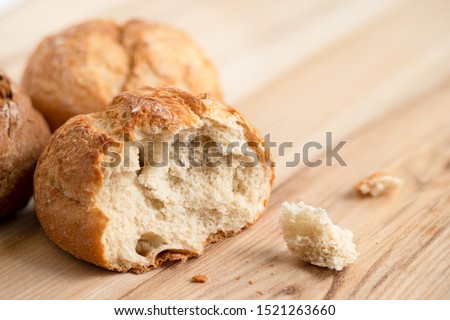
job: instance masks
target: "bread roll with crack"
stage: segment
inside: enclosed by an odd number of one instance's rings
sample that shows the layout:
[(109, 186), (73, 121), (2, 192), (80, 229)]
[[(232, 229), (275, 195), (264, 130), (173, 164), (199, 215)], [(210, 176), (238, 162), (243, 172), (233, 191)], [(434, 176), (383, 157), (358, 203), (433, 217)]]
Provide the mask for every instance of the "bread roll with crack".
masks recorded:
[(31, 97), (36, 108), (41, 111), (54, 131), (73, 115), (101, 111), (107, 107), (114, 96), (125, 90), (137, 89), (143, 86), (174, 86), (195, 94), (208, 92), (219, 98), (220, 94), (217, 72), (200, 47), (185, 33), (177, 29), (159, 24), (150, 24), (140, 20), (130, 20), (123, 25), (107, 20), (95, 20), (76, 25), (44, 39), (36, 49), (30, 58), (23, 77), (23, 85)]
[[(144, 272), (170, 260), (183, 260), (201, 255), (206, 245), (237, 233), (256, 222), (265, 210), (274, 177), (273, 168), (268, 166), (264, 160), (263, 139), (253, 126), (238, 112), (208, 94), (195, 96), (174, 88), (145, 88), (122, 93), (114, 98), (110, 110), (73, 117), (57, 130), (40, 158), (35, 177), (35, 205), (38, 218), (48, 237), (66, 251), (79, 258), (111, 270), (120, 271)], [(171, 144), (177, 139), (186, 143), (194, 135), (198, 141), (208, 142), (212, 151), (226, 148), (231, 142), (255, 142), (250, 150), (259, 161), (256, 166), (244, 166), (242, 161), (252, 163), (250, 154), (233, 147), (230, 166), (226, 166), (227, 155), (218, 157), (223, 163), (219, 166), (195, 165), (188, 160), (188, 147), (180, 148), (178, 158), (170, 146), (167, 165), (159, 166), (164, 154), (164, 142)]]
[(27, 204), (33, 192), (33, 174), (40, 153), (50, 137), (50, 131), (42, 115), (32, 107), (29, 97), (23, 92), (21, 88), (12, 83), (5, 73), (0, 70), (0, 186), (0, 217), (12, 212), (19, 210)]
[(353, 235), (351, 231), (342, 229), (338, 226), (332, 223), (325, 210), (306, 205), (302, 202), (292, 204), (285, 202), (282, 206), (280, 214), (280, 222), (288, 249), (293, 253), (298, 256), (300, 260), (319, 266), (337, 270), (339, 271), (356, 260), (358, 254), (353, 240)]

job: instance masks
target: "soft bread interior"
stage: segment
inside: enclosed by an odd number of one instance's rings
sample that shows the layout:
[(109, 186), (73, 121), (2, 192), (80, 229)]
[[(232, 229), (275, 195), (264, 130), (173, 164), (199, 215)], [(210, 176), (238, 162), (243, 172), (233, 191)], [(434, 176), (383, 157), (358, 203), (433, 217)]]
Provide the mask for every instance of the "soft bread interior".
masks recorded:
[(353, 234), (350, 230), (342, 229), (333, 223), (324, 209), (311, 207), (302, 202), (296, 203), (292, 203), (284, 202), (280, 211), (280, 224), (289, 250), (298, 256), (300, 260), (319, 266), (338, 270), (342, 270), (346, 266), (354, 262), (358, 255), (353, 239)]
[[(119, 270), (157, 266), (160, 255), (167, 252), (182, 253), (188, 256), (195, 256), (201, 254), (205, 244), (213, 240), (212, 236), (216, 234), (232, 234), (255, 222), (264, 209), (265, 202), (270, 192), (271, 169), (265, 165), (243, 167), (241, 161), (249, 163), (254, 160), (247, 154), (243, 154), (239, 146), (231, 149), (232, 157), (226, 155), (227, 146), (232, 142), (239, 142), (240, 147), (246, 140), (244, 130), (237, 121), (225, 126), (203, 118), (196, 127), (187, 128), (179, 132), (179, 141), (188, 141), (193, 137), (203, 145), (221, 146), (224, 154), (213, 159), (222, 161), (221, 166), (192, 165), (188, 160), (188, 148), (180, 148), (179, 157), (186, 166), (180, 166), (170, 145), (177, 136), (168, 130), (157, 131), (151, 130), (134, 133), (134, 141), (128, 141), (129, 147), (128, 166), (123, 160), (118, 167), (103, 167), (104, 182), (96, 200), (97, 205), (109, 218), (109, 223), (103, 237), (107, 258), (112, 266)], [(147, 160), (162, 161), (163, 142), (169, 143), (168, 165), (157, 167)], [(194, 160), (200, 161), (205, 158), (201, 148), (196, 148)], [(122, 160), (127, 157), (124, 153), (126, 146), (121, 149)], [(143, 145), (144, 149), (136, 147), (136, 141)]]

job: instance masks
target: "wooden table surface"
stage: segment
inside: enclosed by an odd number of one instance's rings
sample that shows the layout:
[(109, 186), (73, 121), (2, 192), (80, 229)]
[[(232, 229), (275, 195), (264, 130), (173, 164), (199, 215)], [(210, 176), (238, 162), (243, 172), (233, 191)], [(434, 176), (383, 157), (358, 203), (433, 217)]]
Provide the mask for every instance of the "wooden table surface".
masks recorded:
[[(348, 165), (286, 168), (283, 163), (293, 155), (277, 156), (277, 179), (267, 212), (257, 224), (239, 235), (208, 247), (204, 255), (184, 263), (173, 263), (141, 275), (110, 272), (75, 259), (52, 244), (43, 233), (31, 207), (0, 221), (0, 298), (152, 299), (450, 299), (450, 0), (409, 1), (355, 1), (351, 0), (285, 1), (176, 1), (115, 0), (111, 1), (42, 0), (23, 2), (0, 15), (0, 64), (15, 80), (19, 81), (28, 56), (43, 36), (88, 18), (105, 17), (122, 21), (136, 17), (169, 23), (186, 30), (203, 46), (220, 71), (226, 101), (243, 112), (263, 134), (270, 133), (275, 142), (293, 141), (297, 152), (308, 140), (324, 143), (326, 131), (332, 132), (334, 141), (348, 140), (340, 153)], [(353, 231), (360, 256), (352, 266), (338, 272), (301, 263), (287, 251), (278, 222), (278, 211), (283, 201), (300, 201), (325, 208), (334, 222)], [(405, 182), (404, 188), (390, 195), (377, 198), (359, 198), (351, 189), (355, 182), (378, 169), (400, 176)], [(206, 274), (210, 280), (204, 284), (190, 283), (190, 277), (198, 273)]]

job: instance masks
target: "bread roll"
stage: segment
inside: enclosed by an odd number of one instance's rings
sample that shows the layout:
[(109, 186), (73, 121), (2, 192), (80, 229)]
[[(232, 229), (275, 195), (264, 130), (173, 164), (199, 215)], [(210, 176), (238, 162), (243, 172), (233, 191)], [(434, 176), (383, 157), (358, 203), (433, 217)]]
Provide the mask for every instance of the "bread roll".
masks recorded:
[[(77, 257), (111, 270), (141, 273), (159, 266), (167, 260), (183, 260), (201, 255), (206, 245), (237, 233), (256, 222), (265, 210), (274, 177), (273, 168), (266, 164), (262, 138), (253, 126), (238, 112), (206, 93), (196, 97), (179, 89), (167, 88), (154, 89), (149, 87), (122, 93), (114, 98), (110, 110), (73, 117), (57, 130), (40, 158), (35, 176), (35, 205), (38, 218), (49, 238), (62, 248)], [(233, 142), (240, 144), (251, 142), (249, 149), (227, 148)], [(213, 159), (206, 157), (206, 151), (223, 154)], [(177, 153), (172, 143), (187, 143)], [(201, 142), (201, 148), (195, 147), (195, 141)], [(168, 161), (163, 164), (164, 154), (168, 155)], [(218, 167), (213, 160), (222, 160)], [(164, 142), (168, 147), (169, 152), (164, 151)]]
[(42, 115), (33, 108), (29, 98), (22, 90), (11, 82), (4, 72), (0, 71), (0, 105), (1, 109), (0, 116), (0, 217), (8, 213), (19, 210), (26, 205), (32, 194), (33, 190), (33, 174), (39, 155), (50, 136), (50, 131)]
[(104, 110), (114, 96), (125, 90), (135, 89), (145, 86), (159, 87), (166, 85), (177, 87), (195, 94), (208, 92), (220, 98), (220, 92), (216, 70), (199, 46), (185, 33), (171, 27), (158, 24), (151, 24), (138, 20), (130, 20), (122, 26), (108, 20), (97, 20), (83, 23), (69, 28), (57, 34), (44, 38), (30, 58), (23, 77), (23, 85), (31, 97), (36, 108), (41, 111), (54, 130), (74, 115)]

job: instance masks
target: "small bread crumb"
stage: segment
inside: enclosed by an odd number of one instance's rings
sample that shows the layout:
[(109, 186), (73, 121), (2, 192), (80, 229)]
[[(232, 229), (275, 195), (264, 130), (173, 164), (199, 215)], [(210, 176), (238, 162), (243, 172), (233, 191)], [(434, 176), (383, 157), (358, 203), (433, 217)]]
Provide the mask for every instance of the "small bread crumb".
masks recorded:
[(260, 295), (264, 295), (266, 293), (264, 291), (260, 290), (259, 290), (256, 292)]
[(325, 210), (306, 205), (302, 202), (292, 204), (285, 202), (282, 206), (280, 213), (280, 223), (284, 234), (284, 238), (287, 243), (288, 249), (299, 257), (303, 261), (319, 266), (337, 270), (339, 271), (356, 260), (358, 254), (353, 240), (353, 234), (348, 230), (344, 230), (332, 223)]
[(241, 276), (237, 276), (236, 275), (235, 280), (240, 280), (241, 278)]
[(270, 267), (274, 267), (274, 263), (272, 263), (268, 265)]
[(373, 197), (379, 196), (383, 193), (391, 190), (395, 188), (404, 186), (403, 180), (399, 178), (386, 173), (381, 172), (377, 172), (357, 183), (353, 188), (358, 191), (364, 195), (369, 195)]
[(206, 283), (208, 281), (208, 277), (205, 275), (201, 274), (197, 274), (192, 277), (192, 282), (199, 283)]
[(248, 282), (251, 286), (252, 284), (253, 286), (254, 282), (253, 280), (249, 280)]

